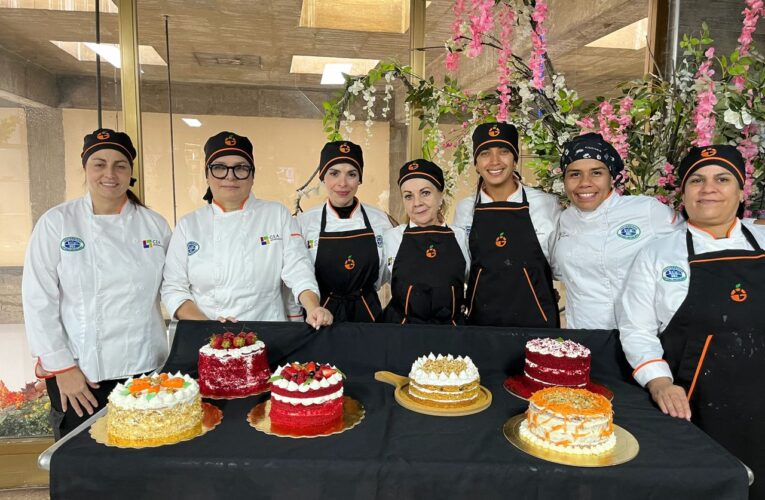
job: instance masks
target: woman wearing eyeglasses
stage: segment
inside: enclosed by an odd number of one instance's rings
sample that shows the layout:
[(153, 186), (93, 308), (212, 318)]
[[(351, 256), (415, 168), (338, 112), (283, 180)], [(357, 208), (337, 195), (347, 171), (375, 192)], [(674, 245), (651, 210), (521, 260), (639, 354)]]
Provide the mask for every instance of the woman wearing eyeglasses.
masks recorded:
[(208, 319), (278, 321), (286, 320), (281, 293), (282, 282), (292, 290), (296, 299), (307, 311), (306, 321), (316, 328), (332, 323), (332, 314), (319, 305), (319, 292), (310, 259), (297, 226), (286, 207), (276, 202), (257, 199), (251, 192), (254, 180), (254, 165), (252, 145), (248, 138), (229, 132), (220, 132), (205, 143), (205, 175), (209, 188), (204, 198), (209, 204), (180, 219), (171, 240), (165, 266), (162, 300), (171, 316), (180, 319), (203, 320)]

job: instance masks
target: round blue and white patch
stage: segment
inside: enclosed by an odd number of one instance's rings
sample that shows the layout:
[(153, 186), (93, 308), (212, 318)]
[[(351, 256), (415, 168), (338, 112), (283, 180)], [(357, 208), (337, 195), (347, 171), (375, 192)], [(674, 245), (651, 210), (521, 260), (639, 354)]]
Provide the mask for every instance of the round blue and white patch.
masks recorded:
[(191, 241), (187, 242), (187, 251), (189, 256), (193, 255), (199, 251), (200, 247), (199, 243), (198, 243), (194, 241)]
[(684, 269), (678, 266), (672, 265), (665, 267), (662, 271), (662, 280), (670, 282), (679, 282), (683, 281), (687, 279), (687, 274)]
[(60, 244), (61, 250), (70, 252), (79, 251), (84, 249), (85, 245), (82, 239), (78, 237), (71, 236), (63, 238)]
[(639, 227), (633, 224), (625, 224), (617, 229), (617, 235), (621, 238), (629, 240), (633, 240), (639, 238), (641, 231)]

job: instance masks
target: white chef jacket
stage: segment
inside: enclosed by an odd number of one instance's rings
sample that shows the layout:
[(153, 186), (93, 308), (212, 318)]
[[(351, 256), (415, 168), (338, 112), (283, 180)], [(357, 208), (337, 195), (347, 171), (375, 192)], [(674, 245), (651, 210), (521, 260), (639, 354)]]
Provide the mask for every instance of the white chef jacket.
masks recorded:
[(682, 219), (673, 209), (648, 196), (623, 196), (613, 191), (594, 211), (584, 212), (572, 205), (561, 213), (556, 239), (553, 243), (551, 262), (554, 277), (566, 286), (566, 320), (568, 329), (616, 329), (615, 305), (619, 299), (632, 262), (639, 251), (652, 240), (684, 226)]
[(87, 379), (94, 382), (121, 378), (156, 369), (165, 361), (168, 351), (166, 328), (160, 309), (159, 294), (166, 249), (170, 239), (170, 227), (158, 213), (127, 201), (118, 215), (94, 215), (91, 197), (87, 195), (64, 203), (47, 211), (35, 225), (26, 252), (22, 283), (22, 295), (26, 331), (31, 351), (43, 369), (54, 374), (78, 366)]
[[(643, 386), (656, 377), (672, 377), (667, 363), (663, 361), (663, 351), (659, 337), (687, 296), (690, 279), (690, 270), (686, 242), (686, 231), (677, 230), (648, 244), (635, 258), (620, 301), (616, 305), (616, 314), (623, 349), (627, 359), (634, 369), (633, 376)], [(737, 219), (729, 232), (729, 238), (715, 239), (710, 233), (689, 224), (688, 228), (692, 236), (696, 254), (726, 250), (753, 250), (741, 230), (742, 222)], [(765, 226), (754, 225), (750, 219), (743, 222), (761, 246), (765, 247)]]
[[(404, 231), (407, 226), (405, 223), (385, 231), (383, 238), (383, 255), (385, 264), (384, 268), (383, 283), (391, 283), (393, 267), (403, 238)], [(470, 258), (468, 248), (467, 236), (465, 232), (462, 228), (454, 226), (448, 226), (453, 230), (454, 235), (466, 261), (465, 276), (465, 283), (468, 280), (470, 267)], [(416, 227), (416, 223), (410, 222), (408, 227)], [(446, 223), (441, 226), (447, 227)]]
[[(504, 201), (516, 203), (522, 202), (522, 190), (526, 192), (527, 200), (529, 204), (529, 214), (542, 250), (548, 261), (550, 260), (550, 251), (561, 210), (558, 198), (552, 195), (537, 189), (524, 186), (519, 183), (519, 188)], [(468, 237), (472, 226), (475, 201), (475, 195), (471, 195), (458, 203), (454, 219), (454, 226), (462, 228)], [(494, 200), (482, 189), (480, 203), (490, 203), (498, 200)]]
[[(348, 219), (341, 219), (328, 201), (326, 203), (315, 207), (297, 216), (298, 223), (308, 249), (312, 264), (315, 264), (319, 241), (322, 210), (325, 206), (327, 212), (326, 231), (331, 232), (351, 231), (364, 228), (364, 221), (362, 213), (359, 207), (363, 204), (359, 203)], [(380, 268), (379, 277), (375, 285), (376, 289), (380, 289), (383, 272), (383, 233), (393, 227), (387, 213), (363, 203), (364, 208), (375, 236), (380, 262)]]
[(297, 225), (286, 207), (279, 203), (257, 199), (251, 192), (242, 209), (226, 212), (215, 202), (182, 217), (179, 221), (169, 246), (162, 289), (162, 300), (172, 317), (185, 300), (193, 300), (204, 315), (212, 319), (222, 316), (248, 321), (284, 321), (286, 317), (282, 294), (282, 281), (295, 292), (295, 299), (305, 291), (312, 291), (318, 295), (318, 289), (309, 257)]

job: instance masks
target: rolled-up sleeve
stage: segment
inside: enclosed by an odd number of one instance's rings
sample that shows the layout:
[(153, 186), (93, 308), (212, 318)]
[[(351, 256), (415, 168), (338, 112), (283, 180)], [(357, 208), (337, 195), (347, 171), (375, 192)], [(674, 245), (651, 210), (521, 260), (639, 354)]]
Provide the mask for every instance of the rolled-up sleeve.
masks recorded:
[(39, 358), (39, 363), (44, 370), (53, 373), (64, 371), (76, 365), (74, 357), (69, 347), (68, 337), (63, 324), (60, 311), (61, 294), (57, 267), (60, 262), (58, 220), (63, 215), (49, 212), (43, 216), (33, 230), (26, 252), (22, 278), (22, 299), (26, 332), (32, 355)]
[(281, 277), (284, 284), (292, 290), (296, 302), (300, 305), (299, 296), (306, 291), (312, 291), (319, 297), (319, 291), (310, 257), (297, 221), (290, 215), (285, 207), (282, 214), (282, 234), (286, 234), (285, 239)]
[(652, 252), (641, 252), (634, 261), (620, 301), (616, 305), (616, 315), (623, 350), (628, 361), (633, 368), (633, 376), (640, 385), (644, 386), (650, 381), (659, 377), (672, 377), (668, 364), (663, 360), (664, 352), (658, 334), (661, 325), (656, 312), (656, 284)]
[(179, 307), (187, 300), (194, 300), (190, 288), (190, 283), (188, 275), (188, 253), (186, 235), (184, 230), (183, 221), (180, 221), (171, 237), (167, 251), (163, 275), (163, 283), (161, 289), (161, 299), (170, 317), (175, 319), (175, 314)]

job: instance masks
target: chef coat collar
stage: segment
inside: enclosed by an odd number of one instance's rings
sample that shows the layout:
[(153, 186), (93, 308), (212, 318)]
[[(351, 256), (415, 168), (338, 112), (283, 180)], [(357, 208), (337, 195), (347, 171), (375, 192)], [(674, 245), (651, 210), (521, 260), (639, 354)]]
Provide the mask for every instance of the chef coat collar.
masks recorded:
[(127, 197), (121, 208), (119, 214), (95, 214), (93, 209), (93, 205), (92, 198), (90, 192), (86, 192), (84, 199), (86, 209), (88, 214), (92, 216), (103, 216), (107, 215), (116, 216), (121, 216), (131, 214), (135, 208), (134, 204), (130, 201)]
[[(694, 238), (697, 238), (709, 240), (715, 240), (714, 235), (706, 230), (694, 225), (690, 222), (687, 222), (687, 227)], [(734, 238), (745, 237), (742, 231), (740, 218), (735, 218), (727, 232), (727, 238)]]
[(222, 207), (213, 199), (212, 203), (208, 206), (212, 207), (213, 213), (216, 215), (223, 215), (245, 211), (252, 209), (253, 206), (256, 199), (253, 193), (250, 192), (247, 199), (241, 204), (240, 210), (236, 210), (228, 212), (224, 211)]
[(571, 203), (570, 207), (574, 209), (576, 214), (582, 218), (587, 219), (597, 217), (610, 209), (619, 199), (622, 195), (618, 193), (615, 189), (612, 189), (606, 199), (593, 211), (582, 211), (572, 203)]
[(506, 200), (495, 200), (482, 188), (480, 192), (480, 203), (490, 203), (498, 201), (516, 202), (517, 204), (523, 200), (523, 184), (516, 179), (518, 187)]

